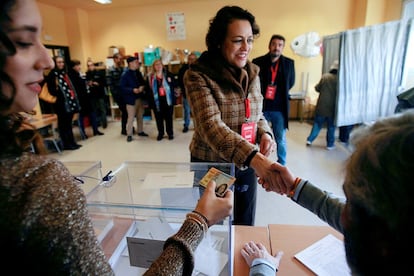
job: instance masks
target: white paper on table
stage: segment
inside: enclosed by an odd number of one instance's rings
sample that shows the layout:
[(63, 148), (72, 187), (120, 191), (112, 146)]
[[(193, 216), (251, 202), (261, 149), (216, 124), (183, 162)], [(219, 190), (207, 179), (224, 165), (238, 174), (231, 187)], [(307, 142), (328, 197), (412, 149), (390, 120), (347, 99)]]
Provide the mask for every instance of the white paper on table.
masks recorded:
[(316, 274), (319, 276), (329, 276), (333, 275), (338, 276), (350, 276), (351, 274), (349, 267), (346, 260), (345, 250), (343, 242), (334, 236), (330, 234), (296, 254), (295, 257)]
[(194, 171), (189, 172), (170, 172), (152, 173), (148, 173), (145, 178), (144, 182), (142, 186), (143, 189), (166, 188), (184, 188), (193, 187), (194, 177)]

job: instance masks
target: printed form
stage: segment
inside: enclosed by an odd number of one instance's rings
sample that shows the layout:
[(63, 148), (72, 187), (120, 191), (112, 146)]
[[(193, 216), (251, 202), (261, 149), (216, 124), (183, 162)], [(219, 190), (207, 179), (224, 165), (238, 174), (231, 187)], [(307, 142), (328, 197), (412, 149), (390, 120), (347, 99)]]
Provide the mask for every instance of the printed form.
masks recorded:
[(329, 276), (333, 275), (338, 276), (350, 276), (351, 272), (347, 263), (346, 258), (344, 245), (342, 241), (330, 234), (323, 238), (295, 255), (295, 258), (301, 262), (316, 274), (319, 276)]

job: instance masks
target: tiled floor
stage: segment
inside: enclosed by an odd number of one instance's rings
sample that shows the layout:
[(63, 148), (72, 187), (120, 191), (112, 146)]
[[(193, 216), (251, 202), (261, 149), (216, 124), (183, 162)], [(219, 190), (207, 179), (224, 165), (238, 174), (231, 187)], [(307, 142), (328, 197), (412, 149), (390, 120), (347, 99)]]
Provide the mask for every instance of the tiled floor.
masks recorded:
[[(189, 132), (182, 134), (183, 122), (181, 118), (174, 121), (175, 136), (174, 140), (163, 139), (162, 141), (156, 141), (157, 131), (154, 121), (145, 121), (144, 130), (150, 137), (139, 137), (135, 135), (133, 141), (127, 144), (125, 136), (120, 135), (120, 121), (111, 121), (106, 129), (100, 129), (106, 134), (102, 136), (92, 136), (90, 129), (86, 130), (90, 139), (78, 141), (84, 147), (74, 151), (63, 151), (61, 155), (54, 153), (50, 155), (63, 161), (101, 161), (103, 173), (113, 170), (125, 161), (178, 162), (190, 162), (188, 146), (192, 136), (192, 125)], [(290, 121), (290, 128), (287, 133), (288, 143), (288, 154), (287, 161), (289, 167), (294, 174), (310, 181), (326, 190), (342, 197), (343, 166), (349, 155), (349, 151), (337, 142), (336, 149), (330, 151), (326, 150), (325, 129), (322, 131), (311, 147), (305, 147), (306, 139), (312, 126), (307, 122)], [(272, 193), (268, 193), (259, 186), (256, 222), (256, 226), (264, 226), (268, 224), (290, 224), (313, 225), (325, 225), (322, 221), (311, 213), (285, 197)]]

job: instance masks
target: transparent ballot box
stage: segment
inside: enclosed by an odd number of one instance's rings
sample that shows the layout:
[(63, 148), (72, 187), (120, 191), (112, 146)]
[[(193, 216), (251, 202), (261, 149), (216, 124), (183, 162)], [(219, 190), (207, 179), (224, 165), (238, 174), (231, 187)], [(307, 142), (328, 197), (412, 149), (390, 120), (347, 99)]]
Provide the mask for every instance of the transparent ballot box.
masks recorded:
[[(87, 196), (88, 200), (88, 207), (95, 226), (101, 222), (101, 229), (96, 229), (96, 233), (104, 233), (105, 237), (99, 240), (116, 275), (142, 275), (152, 262), (161, 252), (164, 241), (176, 232), (185, 220), (186, 214), (194, 209), (204, 188), (198, 184), (201, 179), (212, 166), (234, 177), (234, 165), (229, 163), (192, 163), (124, 162), (99, 185), (94, 188)], [(211, 226), (206, 236), (195, 252), (195, 270), (192, 275), (202, 275), (221, 276), (232, 275), (231, 256), (231, 223), (229, 218), (216, 225)]]
[(67, 167), (70, 172), (79, 182), (81, 188), (82, 188), (86, 195), (90, 192), (103, 181), (102, 170), (102, 166), (101, 161), (61, 161)]

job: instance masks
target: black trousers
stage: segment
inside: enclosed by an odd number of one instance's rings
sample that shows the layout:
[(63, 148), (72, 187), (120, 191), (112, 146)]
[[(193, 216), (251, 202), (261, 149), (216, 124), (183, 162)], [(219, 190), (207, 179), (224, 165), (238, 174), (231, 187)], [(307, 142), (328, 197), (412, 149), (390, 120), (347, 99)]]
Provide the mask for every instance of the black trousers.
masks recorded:
[[(232, 222), (233, 225), (243, 225), (254, 226), (255, 220), (256, 207), (257, 195), (257, 177), (254, 170), (250, 168), (243, 170), (236, 168), (235, 173), (236, 180), (233, 186), (234, 198), (234, 202)], [(191, 162), (200, 162), (213, 163), (210, 161), (205, 161), (191, 156)], [(195, 175), (195, 179), (201, 179), (207, 171), (208, 169), (204, 172), (202, 172), (203, 175)], [(200, 186), (200, 197), (204, 191), (204, 188)], [(217, 168), (222, 170), (220, 167)], [(225, 171), (224, 171), (226, 173), (230, 173)]]
[(122, 98), (121, 93), (117, 93), (119, 94), (114, 95), (114, 99), (118, 106), (121, 113), (121, 132), (125, 132), (126, 134), (126, 127), (128, 115), (126, 108), (126, 105)]
[(173, 114), (174, 106), (167, 106), (169, 105), (161, 103), (160, 111), (154, 110), (154, 114), (155, 116), (158, 133), (158, 136), (163, 136), (164, 134), (164, 121), (165, 123), (165, 130), (169, 136), (173, 136)]
[(245, 225), (254, 226), (255, 220), (256, 207), (257, 191), (257, 177), (254, 170), (251, 168), (244, 170), (236, 169), (235, 176), (236, 176), (236, 180), (234, 188), (234, 212), (233, 225)]
[(72, 128), (73, 127), (72, 122), (74, 114), (72, 113), (67, 113), (63, 111), (59, 110), (57, 113), (58, 125), (59, 136), (60, 136), (63, 147), (68, 147), (72, 146), (76, 144)]
[(355, 125), (346, 125), (348, 126), (343, 126), (339, 127), (339, 140), (344, 143), (348, 143), (349, 142), (350, 134), (354, 126)]

